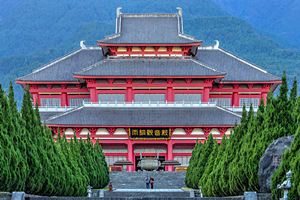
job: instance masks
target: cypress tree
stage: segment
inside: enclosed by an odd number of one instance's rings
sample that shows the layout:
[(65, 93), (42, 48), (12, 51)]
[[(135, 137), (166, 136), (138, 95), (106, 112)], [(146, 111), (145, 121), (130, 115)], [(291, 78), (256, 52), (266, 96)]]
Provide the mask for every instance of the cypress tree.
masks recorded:
[(202, 143), (197, 140), (196, 144), (192, 152), (192, 155), (189, 162), (189, 167), (188, 165), (185, 181), (185, 183), (187, 187), (192, 188), (192, 183), (193, 173), (194, 169), (197, 165), (198, 160), (201, 153), (202, 145)]
[(23, 121), (23, 125), (26, 130), (25, 144), (26, 146), (27, 162), (29, 167), (27, 179), (26, 181), (25, 192), (31, 194), (39, 194), (39, 193), (42, 189), (44, 183), (43, 176), (43, 169), (39, 158), (40, 158), (37, 147), (37, 141), (38, 133), (36, 136), (35, 128), (34, 124), (35, 124), (34, 120), (36, 120), (34, 114), (34, 112), (30, 98), (30, 94), (28, 90), (24, 92), (23, 101), (22, 107), (21, 110)]
[(286, 72), (284, 70), (282, 79), (282, 83), (280, 87), (280, 91), (279, 95), (276, 100), (275, 109), (275, 119), (276, 123), (274, 128), (273, 131), (273, 140), (282, 137), (294, 134), (296, 130), (294, 125), (295, 121), (293, 117), (291, 108), (287, 93), (288, 93), (288, 88), (286, 76)]
[(81, 157), (83, 158), (82, 162), (84, 169), (86, 169), (87, 172), (86, 172), (89, 179), (89, 185), (90, 185), (95, 188), (96, 188), (97, 184), (97, 176), (95, 167), (96, 165), (93, 154), (93, 145), (90, 139), (89, 135), (88, 134), (87, 141), (88, 142), (82, 142), (84, 141), (80, 140), (79, 146)]
[(277, 189), (277, 185), (282, 183), (286, 178), (286, 173), (291, 169), (293, 173), (293, 176), (291, 180), (292, 182), (292, 187), (288, 195), (289, 199), (299, 199), (300, 197), (300, 193), (298, 193), (298, 187), (300, 182), (299, 175), (296, 173), (299, 173), (299, 165), (296, 165), (300, 163), (299, 159), (300, 149), (300, 122), (299, 124), (300, 118), (300, 114), (298, 117), (298, 128), (294, 137), (294, 139), (291, 145), (290, 149), (286, 150), (283, 155), (281, 159), (281, 163), (278, 170), (276, 170), (272, 177), (271, 187), (272, 195), (272, 199), (278, 199), (282, 197), (283, 193), (283, 191)]
[(295, 75), (293, 85), (290, 93), (289, 100), (291, 108), (294, 108), (296, 104), (297, 94), (297, 78)]
[(226, 156), (224, 152), (225, 152), (226, 146), (228, 144), (228, 140), (227, 135), (226, 137), (224, 133), (221, 144), (219, 148), (217, 157), (216, 157), (214, 162), (214, 166), (208, 177), (207, 182), (203, 182), (203, 192), (205, 196), (209, 196), (214, 197), (222, 196), (220, 190), (221, 190), (219, 184), (218, 184), (220, 176), (221, 167), (223, 166), (219, 165), (220, 161), (223, 157), (224, 156)]
[(97, 179), (101, 181), (97, 182), (100, 184), (96, 187), (99, 188), (103, 188), (107, 186), (110, 180), (109, 173), (109, 168), (105, 159), (105, 157), (100, 144), (99, 143), (98, 139), (96, 143), (94, 146), (95, 155), (98, 155), (95, 157), (97, 157), (96, 161), (99, 165), (100, 169), (99, 172), (98, 177)]
[(218, 183), (220, 188), (220, 192), (222, 196), (226, 196), (231, 195), (230, 186), (230, 182), (229, 177), (230, 179), (229, 166), (230, 164), (234, 159), (237, 152), (240, 148), (241, 146), (241, 142), (246, 130), (247, 130), (248, 118), (246, 108), (244, 104), (242, 113), (241, 124), (238, 128), (236, 124), (234, 128), (230, 135), (230, 140), (228, 141), (228, 145), (226, 145), (225, 156), (223, 157), (218, 165), (220, 165), (220, 177)]
[(251, 130), (253, 136), (252, 139), (248, 155), (247, 156), (247, 160), (249, 161), (249, 165), (245, 166), (247, 167), (247, 172), (249, 181), (247, 190), (250, 191), (259, 191), (259, 181), (258, 177), (259, 163), (260, 159), (264, 152), (266, 147), (263, 143), (262, 138), (262, 134), (264, 118), (264, 114), (265, 108), (263, 99), (262, 99), (259, 106), (257, 113), (257, 114), (254, 120), (254, 125), (251, 127), (250, 132)]
[(204, 173), (206, 167), (208, 163), (209, 162), (207, 162), (210, 155), (214, 148), (214, 140), (212, 135), (211, 133), (208, 137), (207, 141), (204, 143), (203, 147), (203, 151), (201, 151), (201, 155), (199, 157), (197, 165), (194, 169), (193, 173), (192, 184), (193, 188), (197, 189), (199, 185), (199, 181)]
[(230, 195), (238, 195), (243, 193), (246, 189), (248, 185), (248, 177), (247, 165), (249, 165), (249, 161), (247, 159), (247, 155), (251, 153), (250, 151), (249, 153), (251, 141), (253, 137), (253, 132), (249, 130), (249, 129), (253, 127), (254, 123), (254, 111), (251, 103), (247, 118), (246, 123), (244, 123), (239, 127), (237, 127), (238, 131), (241, 132), (241, 139), (236, 145), (235, 151), (235, 155), (233, 161), (230, 163), (229, 168), (229, 177), (230, 187), (229, 189)]
[[(20, 179), (25, 177), (26, 173), (24, 173), (24, 164), (23, 159), (20, 155), (20, 151), (18, 149), (14, 144), (14, 139), (16, 136), (16, 130), (14, 124), (12, 115), (7, 96), (6, 96), (0, 85), (0, 125), (1, 131), (0, 136), (0, 143), (3, 155), (1, 166), (3, 165), (4, 170), (3, 174), (7, 174), (6, 175), (7, 180), (2, 181), (4, 191), (12, 192), (15, 188), (19, 189), (23, 189), (21, 185), (24, 185)], [(5, 167), (8, 166), (8, 168)]]
[[(209, 177), (209, 176), (213, 169), (215, 164), (215, 159), (216, 161), (219, 151), (219, 146), (217, 142), (215, 140), (213, 143), (212, 151), (210, 155), (209, 156), (205, 170), (202, 176), (199, 181), (198, 185), (202, 187), (203, 191), (207, 191), (203, 193), (205, 194), (203, 195), (208, 196), (208, 192), (209, 188), (207, 184)], [(224, 139), (224, 135), (222, 139), (227, 140), (225, 139)]]
[(64, 148), (63, 154), (64, 153), (67, 160), (75, 178), (74, 181), (74, 193), (69, 195), (80, 196), (85, 196), (86, 194), (86, 188), (89, 183), (89, 181), (86, 170), (83, 166), (83, 160), (81, 156), (80, 157), (79, 148), (76, 142), (76, 145), (72, 139), (70, 143), (69, 143), (66, 138), (64, 133), (63, 135), (62, 142), (62, 144)]

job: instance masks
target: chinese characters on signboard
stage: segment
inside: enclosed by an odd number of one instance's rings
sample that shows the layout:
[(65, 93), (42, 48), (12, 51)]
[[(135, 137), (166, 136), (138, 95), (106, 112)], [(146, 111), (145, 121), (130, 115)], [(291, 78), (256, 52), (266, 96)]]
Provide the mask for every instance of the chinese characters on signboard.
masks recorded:
[(129, 128), (129, 138), (135, 140), (166, 140), (170, 139), (170, 128)]

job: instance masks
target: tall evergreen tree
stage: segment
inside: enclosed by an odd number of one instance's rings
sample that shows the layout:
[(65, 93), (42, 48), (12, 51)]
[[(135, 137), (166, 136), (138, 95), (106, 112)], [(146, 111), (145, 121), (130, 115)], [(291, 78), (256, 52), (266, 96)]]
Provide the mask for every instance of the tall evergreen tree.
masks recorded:
[(36, 135), (34, 123), (34, 120), (36, 120), (34, 116), (34, 112), (30, 98), (30, 94), (28, 90), (24, 92), (22, 108), (21, 107), (21, 112), (23, 120), (23, 126), (25, 127), (26, 131), (27, 134), (25, 139), (26, 145), (27, 161), (29, 168), (28, 178), (26, 182), (25, 191), (26, 193), (33, 194), (39, 193), (42, 189), (44, 183), (43, 178), (43, 170), (39, 157), (40, 157), (38, 152), (37, 145), (37, 140), (38, 134)]
[(201, 152), (203, 144), (197, 140), (196, 144), (192, 152), (192, 155), (189, 162), (189, 167), (188, 165), (185, 181), (186, 186), (192, 188), (192, 179), (194, 175), (193, 172), (194, 172), (194, 168), (196, 168), (198, 161), (199, 157), (201, 154)]
[[(202, 176), (199, 181), (198, 185), (202, 187), (204, 192), (208, 190), (207, 184), (209, 177), (209, 176), (213, 169), (215, 164), (215, 161), (218, 155), (219, 147), (218, 143), (215, 140), (213, 143), (212, 151), (209, 156)], [(224, 137), (221, 139), (227, 140), (223, 138), (227, 136), (222, 136)], [(207, 196), (206, 194), (203, 195)]]
[(295, 121), (293, 117), (292, 112), (290, 105), (290, 103), (288, 97), (288, 88), (286, 76), (286, 72), (284, 70), (282, 79), (282, 83), (280, 87), (280, 91), (279, 95), (276, 100), (274, 106), (275, 104), (275, 119), (276, 123), (274, 128), (273, 131), (273, 139), (277, 139), (277, 138), (286, 136), (294, 134), (296, 130), (294, 125)]
[(97, 140), (95, 144), (93, 149), (94, 151), (95, 162), (96, 162), (98, 167), (97, 174), (97, 179), (98, 181), (96, 186), (94, 187), (98, 188), (102, 188), (106, 187), (109, 182), (110, 178), (109, 177), (109, 169), (106, 161), (105, 158), (104, 154), (98, 140)]
[(199, 185), (198, 185), (201, 178), (203, 174), (208, 163), (207, 162), (210, 155), (212, 151), (214, 146), (214, 142), (212, 134), (211, 133), (208, 137), (207, 141), (204, 144), (202, 148), (203, 148), (200, 155), (199, 156), (197, 164), (193, 171), (192, 184), (191, 182), (192, 188), (193, 188), (197, 189)]
[(300, 122), (299, 124), (300, 118), (300, 114), (298, 117), (298, 128), (294, 137), (294, 139), (291, 145), (290, 149), (286, 150), (282, 156), (281, 161), (281, 163), (278, 170), (276, 170), (272, 177), (271, 187), (272, 193), (272, 199), (278, 199), (282, 197), (283, 193), (283, 191), (277, 189), (277, 185), (282, 183), (286, 178), (286, 173), (290, 170), (292, 170), (293, 174), (292, 180), (292, 187), (289, 193), (288, 198), (291, 199), (300, 199), (300, 192), (298, 192), (298, 187), (300, 182), (299, 175), (297, 174), (299, 171), (299, 165), (296, 165), (300, 163), (299, 157), (300, 151)]
[(214, 197), (221, 196), (220, 192), (220, 188), (218, 183), (219, 181), (220, 169), (220, 165), (218, 165), (223, 156), (227, 156), (224, 153), (226, 148), (227, 142), (228, 144), (228, 139), (226, 135), (224, 133), (220, 147), (218, 149), (218, 154), (215, 159), (210, 173), (208, 172), (209, 174), (206, 182), (205, 183), (203, 179), (201, 186), (203, 187), (203, 190), (204, 196), (209, 196)]

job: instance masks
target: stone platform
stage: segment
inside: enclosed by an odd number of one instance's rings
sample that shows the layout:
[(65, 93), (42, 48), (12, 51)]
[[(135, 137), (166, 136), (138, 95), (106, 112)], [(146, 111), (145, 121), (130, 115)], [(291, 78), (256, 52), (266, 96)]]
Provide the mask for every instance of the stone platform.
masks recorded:
[(110, 179), (112, 183), (114, 189), (145, 189), (146, 187), (145, 180), (146, 176), (153, 177), (154, 179), (154, 189), (181, 189), (182, 187), (186, 187), (185, 184), (185, 180), (186, 172), (175, 172), (163, 171), (151, 171), (147, 172), (141, 171), (136, 171), (134, 172), (110, 172)]

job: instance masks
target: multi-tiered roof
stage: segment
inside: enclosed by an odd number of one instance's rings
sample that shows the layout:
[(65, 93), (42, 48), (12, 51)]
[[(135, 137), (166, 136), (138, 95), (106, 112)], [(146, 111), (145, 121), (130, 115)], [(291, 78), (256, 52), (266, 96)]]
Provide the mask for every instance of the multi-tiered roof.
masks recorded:
[[(98, 41), (98, 47), (86, 46), (82, 42), (80, 48), (35, 70), (26, 76), (16, 79), (16, 82), (24, 86), (28, 84), (34, 100), (42, 106), (41, 99), (46, 98), (60, 98), (60, 106), (56, 110), (41, 108), (43, 120), (47, 120), (48, 126), (96, 126), (103, 127), (114, 126), (118, 127), (139, 126), (166, 126), (175, 127), (192, 126), (196, 127), (207, 126), (225, 126), (232, 127), (236, 121), (240, 121), (240, 116), (232, 111), (232, 107), (240, 107), (241, 102), (248, 102), (244, 99), (262, 98), (266, 100), (266, 95), (270, 88), (275, 89), (280, 83), (280, 79), (270, 74), (265, 70), (219, 47), (219, 42), (212, 46), (201, 46), (202, 41), (184, 34), (183, 27), (182, 10), (174, 14), (122, 14), (118, 8), (115, 34)], [(137, 101), (135, 95), (140, 93), (155, 94), (165, 94), (164, 101), (165, 107), (155, 101), (137, 102), (141, 106), (136, 105)], [(76, 95), (76, 98), (89, 99), (92, 103), (72, 110), (69, 100), (75, 97), (71, 95)], [(124, 95), (123, 107), (120, 107), (119, 98), (114, 102), (110, 100), (106, 102), (100, 101), (102, 94), (119, 94)], [(198, 102), (189, 102), (183, 96), (183, 103), (176, 99), (176, 94), (192, 94), (201, 96), (195, 98)], [(223, 108), (218, 99), (229, 99), (228, 105)], [(207, 104), (214, 101), (218, 106)], [(130, 107), (128, 103), (135, 105)]]

